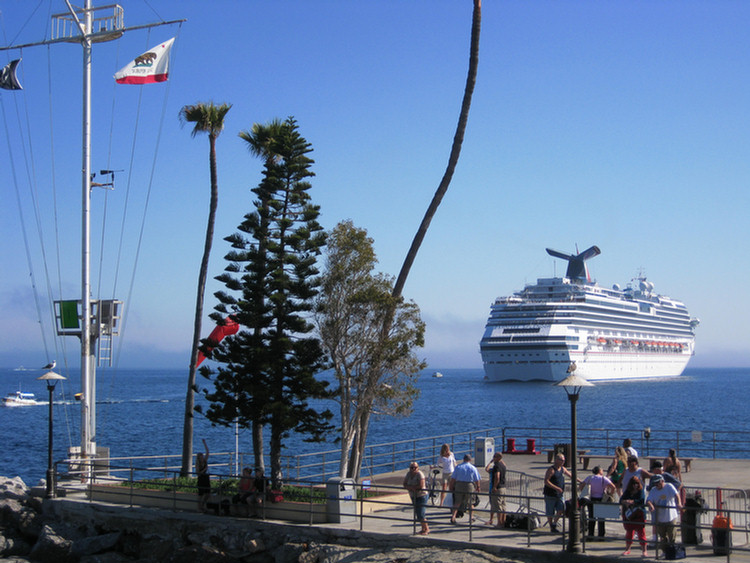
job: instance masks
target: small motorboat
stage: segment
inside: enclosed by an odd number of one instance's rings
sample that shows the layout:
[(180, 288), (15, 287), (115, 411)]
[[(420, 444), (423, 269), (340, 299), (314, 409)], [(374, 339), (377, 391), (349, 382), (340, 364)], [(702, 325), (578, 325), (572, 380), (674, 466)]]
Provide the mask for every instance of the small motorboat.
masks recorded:
[(443, 374), (441, 372), (437, 371), (435, 371), (432, 375), (433, 378), (442, 378), (443, 376)]
[(30, 406), (40, 404), (36, 401), (34, 393), (21, 392), (20, 390), (9, 394), (3, 398), (3, 405), (11, 407), (16, 406)]

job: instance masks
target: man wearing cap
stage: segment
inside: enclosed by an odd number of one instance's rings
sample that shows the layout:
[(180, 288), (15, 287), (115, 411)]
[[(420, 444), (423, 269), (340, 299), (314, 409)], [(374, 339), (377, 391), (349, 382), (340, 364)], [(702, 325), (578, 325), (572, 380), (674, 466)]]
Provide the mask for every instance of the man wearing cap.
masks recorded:
[(650, 469), (652, 476), (646, 489), (648, 491), (655, 487), (654, 477), (659, 474), (664, 479), (665, 483), (673, 485), (678, 491), (682, 488), (682, 483), (677, 478), (670, 474), (663, 472), (663, 466), (662, 462), (658, 460), (654, 460), (651, 464)]
[(457, 514), (459, 510), (464, 510), (467, 505), (470, 519), (472, 521), (473, 507), (472, 498), (475, 493), (480, 491), (480, 476), (478, 470), (472, 463), (472, 455), (466, 454), (463, 459), (463, 463), (459, 464), (454, 470), (450, 480), (450, 489), (453, 494), (453, 508), (452, 512), (451, 523), (455, 523)]
[(653, 514), (652, 522), (654, 523), (659, 540), (659, 549), (663, 549), (669, 544), (674, 544), (675, 540), (675, 527), (679, 522), (680, 512), (682, 508), (679, 492), (673, 485), (666, 483), (663, 475), (655, 474), (652, 480), (654, 486), (649, 493), (647, 499), (647, 505), (649, 509)]

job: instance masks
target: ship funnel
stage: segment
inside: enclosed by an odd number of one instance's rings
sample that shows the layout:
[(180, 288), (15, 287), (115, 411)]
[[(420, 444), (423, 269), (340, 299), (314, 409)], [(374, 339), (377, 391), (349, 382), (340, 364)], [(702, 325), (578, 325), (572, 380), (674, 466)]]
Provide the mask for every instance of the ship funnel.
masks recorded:
[(554, 257), (560, 258), (568, 261), (568, 265), (566, 273), (566, 277), (572, 280), (581, 281), (590, 281), (588, 271), (585, 262), (601, 253), (600, 249), (596, 246), (592, 246), (586, 250), (576, 255), (568, 254), (548, 248), (546, 250), (548, 254)]

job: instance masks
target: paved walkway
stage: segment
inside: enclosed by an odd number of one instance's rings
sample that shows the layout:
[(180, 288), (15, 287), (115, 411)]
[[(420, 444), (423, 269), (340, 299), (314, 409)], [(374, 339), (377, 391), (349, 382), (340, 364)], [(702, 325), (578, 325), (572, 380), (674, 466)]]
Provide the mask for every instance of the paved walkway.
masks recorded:
[[(534, 554), (552, 556), (565, 550), (564, 539), (560, 534), (551, 534), (546, 527), (540, 527), (529, 534), (515, 530), (499, 530), (485, 525), (489, 515), (486, 509), (476, 511), (475, 523), (469, 524), (466, 516), (456, 524), (451, 524), (448, 508), (430, 506), (427, 511), (431, 532), (428, 536), (415, 535), (420, 526), (414, 524), (411, 506), (401, 505), (374, 513), (364, 518), (352, 518), (347, 522), (335, 524), (316, 524), (311, 527), (337, 530), (351, 539), (362, 533), (364, 544), (371, 545), (381, 537), (384, 545), (416, 548), (424, 546), (447, 547), (458, 549), (479, 549), (510, 558), (534, 560)], [(747, 470), (749, 460), (717, 460), (695, 459), (690, 472), (683, 475), (685, 483), (688, 487), (723, 488), (747, 491), (750, 487), (750, 474)], [(635, 544), (632, 556), (620, 556), (624, 548), (624, 534), (621, 522), (607, 522), (607, 541), (586, 542), (585, 555), (621, 561), (632, 559), (641, 560), (640, 551)], [(730, 561), (730, 556), (713, 554), (710, 525), (714, 514), (704, 514), (701, 522), (704, 542), (699, 546), (687, 546), (687, 559), (697, 558), (708, 563), (721, 563)], [(510, 469), (541, 477), (548, 466), (546, 456), (510, 455), (504, 457)], [(750, 548), (746, 529), (735, 529), (732, 535), (734, 548), (743, 548), (731, 552), (731, 561), (750, 563)], [(400, 487), (407, 469), (407, 465), (400, 471), (373, 476), (373, 484), (378, 487)], [(209, 516), (192, 513), (176, 513), (188, 518), (215, 518)], [(273, 522), (278, 525), (306, 527), (310, 525)], [(483, 478), (483, 491), (487, 490), (485, 472), (480, 468)], [(650, 559), (655, 556), (654, 548), (649, 546)], [(742, 499), (742, 510), (750, 509)], [(578, 469), (582, 477), (589, 472)], [(651, 525), (646, 530), (652, 536)]]
[[(457, 524), (451, 524), (448, 508), (429, 507), (427, 514), (431, 532), (425, 539), (467, 546), (480, 544), (502, 549), (519, 550), (563, 551), (565, 540), (560, 534), (551, 534), (546, 526), (538, 528), (530, 534), (512, 530), (499, 530), (485, 525), (489, 514), (486, 509), (476, 511), (474, 524), (469, 525), (467, 516), (459, 520)], [(694, 459), (690, 472), (683, 474), (684, 484), (689, 487), (712, 489), (716, 487), (746, 491), (750, 488), (750, 473), (748, 469), (749, 460), (722, 460)], [(363, 531), (387, 534), (409, 535), (418, 532), (420, 527), (413, 524), (411, 507), (403, 506), (396, 509), (376, 513), (379, 518), (364, 518), (360, 525), (359, 520), (345, 524), (330, 524), (336, 527), (360, 527)], [(607, 557), (615, 557), (622, 560), (641, 559), (639, 546), (634, 544), (631, 556), (621, 556), (624, 549), (624, 530), (620, 522), (607, 522), (607, 541), (587, 541), (584, 547), (586, 554)], [(704, 514), (701, 521), (703, 542), (700, 546), (687, 546), (687, 557), (713, 562), (729, 561), (729, 556), (713, 554), (710, 526), (714, 513)], [(504, 460), (510, 469), (542, 478), (548, 466), (546, 455), (505, 455)], [(733, 546), (749, 551), (732, 550), (731, 561), (750, 562), (750, 548), (747, 530), (735, 529), (732, 534)], [(400, 486), (407, 469), (400, 471), (374, 476), (372, 481), (377, 485)], [(486, 473), (480, 468), (483, 477), (482, 490), (487, 491)], [(742, 510), (750, 510), (743, 499), (741, 503), (733, 502), (734, 506), (742, 504)], [(578, 468), (579, 479), (591, 473)], [(654, 548), (649, 546), (649, 558), (655, 557)], [(650, 524), (647, 529), (650, 538), (653, 534)], [(711, 507), (716, 505), (714, 499), (708, 499)]]

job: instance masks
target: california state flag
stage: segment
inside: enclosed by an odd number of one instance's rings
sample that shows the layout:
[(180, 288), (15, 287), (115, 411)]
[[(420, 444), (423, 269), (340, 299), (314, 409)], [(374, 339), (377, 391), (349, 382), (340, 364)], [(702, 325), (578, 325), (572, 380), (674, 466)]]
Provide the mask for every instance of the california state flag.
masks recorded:
[(118, 84), (145, 84), (163, 82), (168, 79), (169, 61), (169, 55), (174, 39), (173, 37), (137, 57), (130, 63), (117, 72), (114, 76)]

